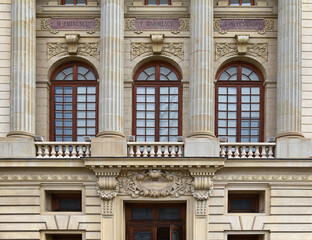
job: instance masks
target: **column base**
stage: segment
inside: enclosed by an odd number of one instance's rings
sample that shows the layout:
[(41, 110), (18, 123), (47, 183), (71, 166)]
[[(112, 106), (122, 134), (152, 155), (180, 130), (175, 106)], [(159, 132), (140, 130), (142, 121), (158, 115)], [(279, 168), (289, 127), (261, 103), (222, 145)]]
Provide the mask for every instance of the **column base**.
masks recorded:
[(220, 143), (218, 139), (217, 138), (207, 137), (206, 138), (202, 137), (190, 137), (192, 138), (187, 138), (185, 139), (184, 154), (185, 157), (220, 157)]
[(295, 134), (297, 135), (289, 136), (291, 135), (283, 136), (279, 136), (276, 141), (277, 145), (276, 144), (275, 154), (276, 158), (310, 158), (312, 155), (312, 144), (311, 139), (307, 139), (303, 137), (300, 136), (303, 134)]
[(34, 140), (35, 135), (29, 132), (23, 131), (10, 131), (7, 135), (7, 137), (14, 138), (30, 138)]
[(35, 158), (36, 156), (36, 150), (34, 142), (34, 139), (30, 137), (15, 137), (17, 136), (12, 134), (10, 137), (2, 138), (0, 138), (0, 158)]
[(91, 144), (92, 153), (92, 157), (127, 157), (127, 142), (125, 137), (121, 135), (117, 135), (105, 134), (92, 139)]

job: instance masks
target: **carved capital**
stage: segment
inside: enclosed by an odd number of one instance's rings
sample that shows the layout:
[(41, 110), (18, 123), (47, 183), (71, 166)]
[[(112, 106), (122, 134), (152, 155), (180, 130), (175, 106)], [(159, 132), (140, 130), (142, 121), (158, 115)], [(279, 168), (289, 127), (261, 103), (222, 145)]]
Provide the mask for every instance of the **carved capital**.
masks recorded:
[(162, 51), (162, 47), (164, 38), (164, 34), (151, 34), (150, 36), (152, 41), (152, 45), (153, 53), (156, 54), (160, 54)]
[(238, 54), (241, 55), (245, 55), (247, 52), (247, 45), (249, 41), (249, 35), (236, 35), (237, 42), (237, 46)]
[(78, 41), (80, 37), (80, 35), (78, 34), (66, 34), (65, 37), (68, 47), (68, 53), (72, 55), (76, 55), (78, 52)]
[(218, 169), (211, 169), (211, 171), (205, 171), (193, 169), (190, 170), (192, 176), (194, 177), (193, 183), (194, 189), (192, 193), (193, 196), (196, 200), (201, 201), (207, 201), (212, 192), (213, 188), (213, 184), (211, 178), (214, 174), (214, 172)]
[(116, 178), (119, 174), (119, 171), (121, 170), (116, 169), (115, 170), (99, 171), (95, 171), (96, 176), (100, 177), (99, 178), (98, 183), (98, 187), (97, 191), (99, 195), (103, 200), (108, 201), (109, 201), (116, 197), (118, 193), (118, 186), (117, 188), (118, 182)]

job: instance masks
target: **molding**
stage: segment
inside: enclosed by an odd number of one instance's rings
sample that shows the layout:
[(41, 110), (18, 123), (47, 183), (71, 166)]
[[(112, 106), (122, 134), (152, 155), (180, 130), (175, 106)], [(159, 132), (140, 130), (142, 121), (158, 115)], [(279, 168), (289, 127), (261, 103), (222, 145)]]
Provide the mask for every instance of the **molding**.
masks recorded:
[(19, 174), (14, 174), (10, 175), (9, 174), (5, 175), (0, 175), (0, 181), (6, 182), (7, 181), (53, 181), (51, 182), (60, 181), (96, 181), (95, 177), (92, 175), (72, 175), (66, 174), (62, 175), (58, 174), (48, 175), (37, 175), (27, 174), (23, 175)]
[(268, 182), (266, 181), (275, 182), (283, 182), (287, 181), (294, 182), (298, 181), (303, 182), (311, 182), (312, 180), (312, 174), (308, 175), (240, 175), (236, 174), (228, 175), (219, 175), (219, 174), (214, 176), (214, 180), (217, 181), (246, 181), (250, 182), (254, 181), (261, 182), (263, 181)]
[[(223, 57), (228, 56), (237, 56), (239, 55), (238, 48), (237, 44), (233, 43), (216, 43), (215, 48), (215, 59), (218, 60)], [(268, 44), (266, 43), (248, 43), (246, 46), (247, 49), (246, 54), (255, 57), (260, 57), (267, 61), (268, 61)]]
[[(162, 49), (161, 54), (171, 56), (175, 56), (182, 60), (184, 59), (184, 49), (183, 42), (171, 42), (169, 43), (163, 43), (162, 45)], [(133, 60), (138, 57), (144, 55), (149, 55), (153, 54), (153, 47), (152, 43), (140, 42), (131, 42), (131, 60)]]
[[(95, 57), (98, 61), (100, 58), (100, 56), (99, 43), (94, 42), (90, 42), (88, 43), (78, 43), (77, 46), (77, 55), (88, 56)], [(69, 55), (71, 50), (69, 48), (68, 43), (49, 42), (51, 43), (47, 43), (47, 60), (48, 60), (55, 56), (60, 55), (64, 56), (65, 55)]]

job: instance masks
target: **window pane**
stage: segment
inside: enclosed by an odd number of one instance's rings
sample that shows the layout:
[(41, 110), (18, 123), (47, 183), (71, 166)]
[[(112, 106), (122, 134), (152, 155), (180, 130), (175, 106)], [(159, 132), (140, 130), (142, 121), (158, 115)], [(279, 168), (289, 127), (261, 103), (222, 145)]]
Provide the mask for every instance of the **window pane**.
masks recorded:
[(237, 6), (241, 5), (240, 4), (240, 0), (231, 0), (230, 3), (230, 5)]
[[(167, 75), (169, 74), (171, 70), (165, 67), (160, 67), (160, 73), (166, 76)], [(167, 1), (168, 3), (168, 0)]]
[(149, 232), (135, 232), (134, 235), (134, 240), (150, 240), (151, 238), (151, 233)]
[(181, 209), (177, 208), (159, 208), (159, 219), (179, 219), (179, 215), (180, 211), (179, 210)]
[(132, 208), (132, 219), (138, 220), (139, 219), (153, 219), (153, 212), (152, 208)]
[(252, 208), (252, 200), (248, 199), (241, 199), (237, 200), (233, 199), (232, 201), (231, 199), (231, 210), (251, 210)]
[(148, 5), (157, 5), (157, 0), (148, 0)]
[(242, 6), (251, 6), (251, 0), (242, 0)]
[(170, 3), (168, 1), (170, 0), (159, 0), (159, 5), (167, 5)]

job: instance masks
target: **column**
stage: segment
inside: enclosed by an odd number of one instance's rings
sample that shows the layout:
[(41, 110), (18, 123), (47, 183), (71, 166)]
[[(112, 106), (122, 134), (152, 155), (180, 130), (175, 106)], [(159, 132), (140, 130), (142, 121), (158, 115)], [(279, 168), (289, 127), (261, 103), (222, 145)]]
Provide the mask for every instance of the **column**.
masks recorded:
[(301, 130), (302, 91), (301, 70), (302, 65), (301, 62), (302, 45), (301, 41), (302, 9), (302, 0), (278, 0), (278, 59), (277, 66), (278, 70), (277, 75), (277, 137), (285, 137), (289, 136), (294, 137), (303, 137)]
[(302, 25), (302, 0), (278, 0), (278, 35), (277, 90), (277, 137), (276, 158), (307, 158), (311, 156), (312, 152), (311, 140), (305, 139), (301, 131), (302, 91), (301, 69), (302, 53), (301, 31)]
[(109, 157), (123, 157), (127, 156), (127, 144), (123, 131), (123, 125), (124, 83), (123, 76), (124, 78), (124, 0), (101, 0), (101, 27), (100, 50), (101, 55), (100, 62), (99, 106), (99, 132), (96, 139), (95, 137), (92, 141), (92, 156)]
[(123, 132), (123, 99), (124, 83), (123, 83), (124, 67), (124, 0), (101, 0), (101, 37), (100, 41), (101, 61), (100, 88), (99, 95), (100, 99), (99, 106), (99, 137), (124, 137)]
[(33, 138), (35, 134), (35, 103), (36, 81), (36, 67), (35, 63), (36, 59), (36, 12), (35, 8), (36, 0), (12, 0), (11, 23), (12, 27), (11, 40), (12, 47), (11, 54), (11, 108), (10, 131), (7, 136), (14, 137), (29, 137)]
[(214, 134), (214, 123), (215, 119), (214, 102), (214, 76), (213, 72), (214, 54), (213, 25), (213, 0), (191, 0), (190, 14), (191, 16), (191, 42), (190, 65), (190, 80), (189, 91), (190, 95), (189, 106), (189, 127), (190, 131), (188, 137), (185, 141), (185, 156), (190, 157), (203, 157), (207, 156), (211, 157), (215, 157), (219, 156), (219, 143)]
[(191, 40), (190, 73), (190, 101), (189, 106), (190, 110), (190, 114), (189, 118), (190, 122), (190, 137), (214, 137), (214, 87), (213, 64), (213, 52), (214, 48), (213, 43), (213, 0), (191, 0)]

